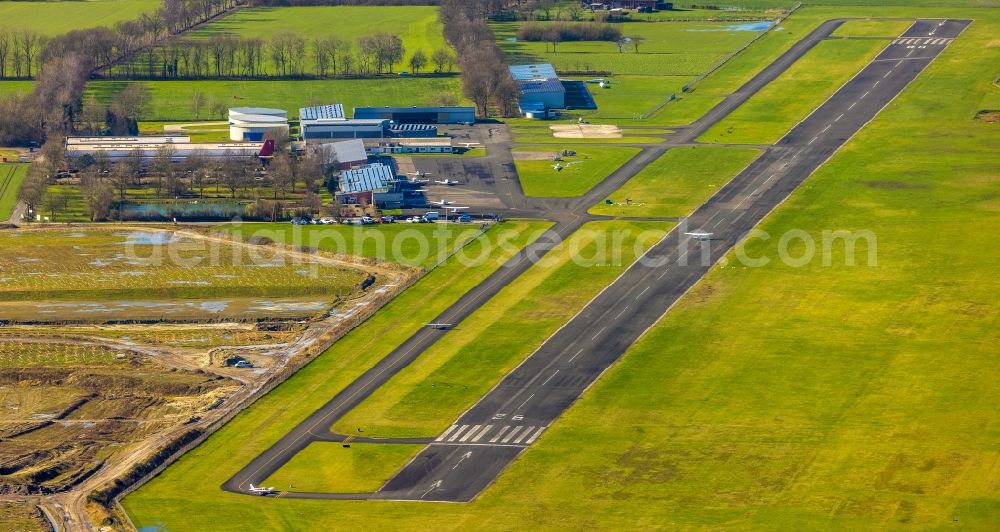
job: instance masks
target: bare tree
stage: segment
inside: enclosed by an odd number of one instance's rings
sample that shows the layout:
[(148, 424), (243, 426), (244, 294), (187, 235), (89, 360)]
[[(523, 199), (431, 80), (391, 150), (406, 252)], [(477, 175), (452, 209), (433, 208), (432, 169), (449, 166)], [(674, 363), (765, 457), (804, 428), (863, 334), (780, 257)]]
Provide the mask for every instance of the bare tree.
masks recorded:
[(10, 43), (11, 41), (9, 32), (4, 31), (0, 31), (0, 79), (5, 78), (6, 76), (6, 67), (7, 59), (10, 49)]
[(644, 43), (645, 39), (644, 37), (640, 37), (636, 36), (638, 37), (633, 37), (632, 36), (631, 41), (634, 47), (635, 53), (639, 54), (639, 51), (640, 45)]
[(191, 106), (192, 110), (195, 114), (196, 120), (200, 119), (200, 114), (205, 102), (205, 94), (199, 91), (195, 91), (197, 92), (192, 93)]
[(428, 60), (425, 54), (422, 49), (417, 49), (411, 57), (409, 62), (410, 66), (414, 73), (419, 73), (420, 70), (427, 64)]

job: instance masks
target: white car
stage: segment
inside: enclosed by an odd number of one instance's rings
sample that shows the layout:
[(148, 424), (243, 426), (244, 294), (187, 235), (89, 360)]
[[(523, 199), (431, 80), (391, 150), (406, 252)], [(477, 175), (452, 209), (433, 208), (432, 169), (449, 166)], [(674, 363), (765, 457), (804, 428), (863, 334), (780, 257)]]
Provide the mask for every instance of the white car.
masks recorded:
[(324, 225), (337, 224), (336, 219), (328, 217), (324, 217), (319, 220), (319, 223)]

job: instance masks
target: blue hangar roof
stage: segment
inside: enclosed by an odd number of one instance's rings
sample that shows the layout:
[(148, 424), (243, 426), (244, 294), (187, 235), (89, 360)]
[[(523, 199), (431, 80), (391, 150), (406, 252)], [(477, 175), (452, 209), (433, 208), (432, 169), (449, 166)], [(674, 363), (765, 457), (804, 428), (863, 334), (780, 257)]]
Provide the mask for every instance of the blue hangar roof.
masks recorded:
[(334, 119), (332, 120), (345, 119), (344, 109), (341, 104), (328, 105), (302, 108), (298, 112), (300, 119), (305, 120)]
[(508, 67), (514, 80), (521, 81), (531, 80), (554, 79), (559, 79), (554, 67), (550, 64), (530, 64), (528, 65), (516, 65)]
[(340, 180), (340, 188), (343, 193), (356, 193), (384, 189), (388, 187), (395, 177), (394, 173), (391, 167), (381, 164), (374, 164), (367, 167), (353, 170), (349, 170), (342, 172)]
[(520, 85), (522, 94), (551, 93), (565, 93), (565, 88), (559, 80), (555, 79), (550, 79), (546, 80), (519, 80), (516, 82)]

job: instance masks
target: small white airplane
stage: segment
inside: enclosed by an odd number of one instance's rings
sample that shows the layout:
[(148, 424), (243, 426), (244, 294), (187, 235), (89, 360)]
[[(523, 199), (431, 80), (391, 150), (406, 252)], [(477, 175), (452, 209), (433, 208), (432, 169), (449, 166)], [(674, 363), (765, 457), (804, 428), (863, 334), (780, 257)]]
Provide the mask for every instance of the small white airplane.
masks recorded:
[(455, 202), (442, 199), (442, 200), (435, 201), (429, 202), (429, 203), (442, 206), (447, 206), (452, 204)]
[(593, 79), (587, 80), (587, 83), (594, 84), (602, 83), (606, 80), (603, 78), (595, 78), (597, 79)]
[(443, 185), (450, 186), (455, 185), (461, 183), (458, 181), (452, 180), (445, 178), (447, 179), (441, 180), (436, 180), (435, 183)]
[(455, 211), (467, 209), (470, 207), (464, 206), (448, 206), (444, 208), (450, 211)]
[(418, 188), (420, 189), (415, 189), (414, 192), (427, 192), (430, 190), (423, 188)]
[(441, 330), (446, 330), (452, 327), (452, 324), (448, 323), (431, 323), (426, 325), (434, 329)]
[(714, 233), (702, 232), (687, 232), (686, 235), (695, 237), (697, 240), (702, 241), (711, 240)]
[(467, 149), (471, 149), (475, 147), (480, 146), (481, 144), (477, 142), (464, 142), (466, 143), (461, 143), (461, 146)]
[(264, 495), (268, 495), (276, 492), (273, 487), (256, 487), (252, 484), (250, 484), (250, 492), (255, 494)]
[(411, 172), (407, 173), (407, 175), (411, 175), (419, 178), (422, 177), (427, 177), (433, 175), (433, 174), (426, 172), (418, 171), (414, 171), (416, 172)]
[(584, 161), (573, 161), (575, 162), (570, 162), (564, 165), (560, 163), (558, 163), (552, 166), (557, 172), (569, 167), (575, 164), (580, 164)]

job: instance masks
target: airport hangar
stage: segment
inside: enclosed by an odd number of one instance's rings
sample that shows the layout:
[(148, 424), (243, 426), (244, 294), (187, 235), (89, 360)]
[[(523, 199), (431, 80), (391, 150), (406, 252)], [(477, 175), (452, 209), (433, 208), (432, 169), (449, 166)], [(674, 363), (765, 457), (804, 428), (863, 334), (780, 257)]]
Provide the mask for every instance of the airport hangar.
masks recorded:
[(552, 110), (561, 109), (597, 109), (596, 104), (585, 83), (571, 80), (561, 80), (551, 64), (530, 64), (526, 65), (513, 65), (509, 67), (510, 74), (520, 88), (519, 107), (522, 114), (527, 118), (538, 119), (550, 118)]
[(229, 109), (228, 117), (231, 141), (244, 142), (262, 141), (267, 133), (276, 130), (281, 131), (287, 135), (289, 128), (287, 112), (283, 110), (257, 107), (241, 107)]

